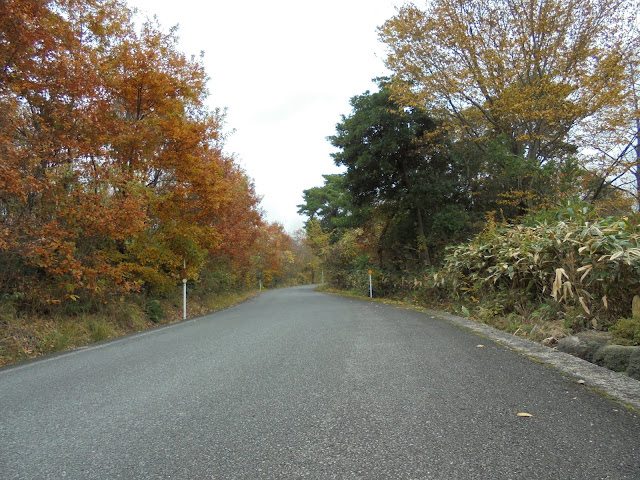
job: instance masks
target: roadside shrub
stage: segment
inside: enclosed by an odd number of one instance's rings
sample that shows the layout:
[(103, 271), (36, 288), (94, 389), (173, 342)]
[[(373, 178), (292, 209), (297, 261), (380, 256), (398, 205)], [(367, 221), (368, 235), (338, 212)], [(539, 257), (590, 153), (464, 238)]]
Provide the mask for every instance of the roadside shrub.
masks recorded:
[(151, 299), (145, 304), (144, 311), (150, 321), (154, 323), (158, 323), (164, 319), (165, 315), (161, 302), (155, 299)]
[(328, 253), (326, 263), (328, 283), (334, 287), (347, 290), (364, 288), (366, 283), (368, 290), (368, 277), (365, 275), (371, 264), (371, 260), (369, 256), (363, 252), (362, 244), (365, 236), (362, 229), (356, 229), (346, 232), (336, 243), (326, 248)]
[(448, 249), (442, 270), (435, 276), (439, 285), (456, 295), (478, 296), (482, 294), (508, 290), (513, 295), (541, 304), (552, 298), (568, 311), (579, 309), (591, 328), (605, 328), (613, 324), (613, 319), (630, 316), (633, 292), (640, 290), (640, 227), (626, 218), (607, 218), (596, 222), (560, 221), (552, 224), (542, 223), (534, 226), (518, 225), (492, 225), (470, 242)]
[(624, 345), (640, 345), (640, 319), (636, 318), (623, 318), (618, 320), (609, 330), (615, 336), (617, 343)]

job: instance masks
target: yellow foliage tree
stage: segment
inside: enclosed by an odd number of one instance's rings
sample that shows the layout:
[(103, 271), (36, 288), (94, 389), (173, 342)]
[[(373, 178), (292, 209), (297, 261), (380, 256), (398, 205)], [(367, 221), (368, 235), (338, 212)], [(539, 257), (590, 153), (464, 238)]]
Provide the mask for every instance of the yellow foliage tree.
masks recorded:
[[(617, 190), (618, 195), (628, 200), (633, 199), (636, 209), (640, 209), (640, 35), (638, 29), (640, 25), (633, 24), (634, 36), (636, 43), (626, 61), (622, 87), (624, 88), (623, 103), (612, 108), (604, 109), (584, 124), (577, 135), (584, 147), (581, 153), (581, 161), (593, 175), (592, 201), (602, 200), (607, 191)], [(608, 204), (610, 199), (606, 198)]]
[(404, 102), (427, 107), (448, 121), (449, 126), (477, 140), (501, 135), (509, 139), (511, 152), (541, 166), (549, 159), (566, 154), (572, 130), (582, 121), (607, 108), (613, 108), (624, 103), (623, 77), (631, 43), (626, 27), (638, 11), (637, 0), (433, 0), (423, 10), (411, 5), (403, 7), (380, 28), (380, 37), (389, 47), (388, 66), (395, 75), (394, 91)]

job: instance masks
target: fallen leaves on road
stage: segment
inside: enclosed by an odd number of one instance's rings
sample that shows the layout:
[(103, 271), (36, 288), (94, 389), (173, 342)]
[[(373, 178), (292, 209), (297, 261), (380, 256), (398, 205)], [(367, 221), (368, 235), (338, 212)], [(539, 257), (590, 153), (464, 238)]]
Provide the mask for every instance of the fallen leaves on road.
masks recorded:
[(485, 346), (481, 344), (477, 345), (477, 348), (485, 348)]
[(516, 416), (521, 417), (533, 417), (533, 415), (529, 413), (523, 412), (516, 412)]

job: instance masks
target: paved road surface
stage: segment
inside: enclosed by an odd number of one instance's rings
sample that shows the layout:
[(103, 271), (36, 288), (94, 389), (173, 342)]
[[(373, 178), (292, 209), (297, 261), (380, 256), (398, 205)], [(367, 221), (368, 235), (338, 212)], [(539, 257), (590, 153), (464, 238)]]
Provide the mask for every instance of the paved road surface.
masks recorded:
[[(304, 287), (267, 292), (241, 305), (215, 314), (62, 355), (0, 370), (0, 478), (5, 479), (285, 479), (640, 479), (640, 420), (637, 413), (590, 390), (544, 365), (530, 360), (458, 326), (426, 315), (386, 305), (328, 295)], [(534, 417), (520, 418), (514, 412), (528, 412)]]

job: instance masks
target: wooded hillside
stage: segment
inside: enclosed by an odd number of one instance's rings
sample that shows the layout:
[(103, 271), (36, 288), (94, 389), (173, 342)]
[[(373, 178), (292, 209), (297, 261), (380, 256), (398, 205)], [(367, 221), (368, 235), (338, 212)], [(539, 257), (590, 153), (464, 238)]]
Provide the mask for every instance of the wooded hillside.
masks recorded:
[(117, 297), (140, 293), (152, 298), (172, 293), (180, 283), (185, 260), (190, 284), (207, 290), (254, 287), (260, 278), (266, 286), (287, 281), (303, 281), (310, 273), (291, 267), (296, 243), (279, 225), (265, 224), (251, 180), (224, 148), (224, 114), (207, 106), (207, 76), (199, 58), (188, 57), (179, 50), (176, 30), (165, 31), (152, 19), (141, 23), (120, 0), (5, 0), (0, 3), (0, 296), (20, 311), (46, 312), (67, 304), (72, 311), (91, 311)]
[(346, 168), (344, 175), (326, 175), (324, 185), (307, 190), (299, 212), (308, 215), (307, 232), (314, 250), (323, 258), (332, 286), (344, 289), (366, 289), (368, 269), (373, 269), (378, 295), (407, 296), (422, 303), (456, 300), (467, 311), (488, 318), (518, 315), (518, 325), (536, 314), (571, 330), (612, 327), (622, 317), (631, 317), (632, 296), (640, 293), (640, 252), (637, 235), (640, 182), (640, 9), (636, 0), (434, 0), (423, 7), (407, 4), (378, 30), (388, 49), (387, 66), (393, 75), (379, 80), (379, 90), (352, 97), (352, 113), (343, 117), (330, 141), (335, 148), (334, 162)]

